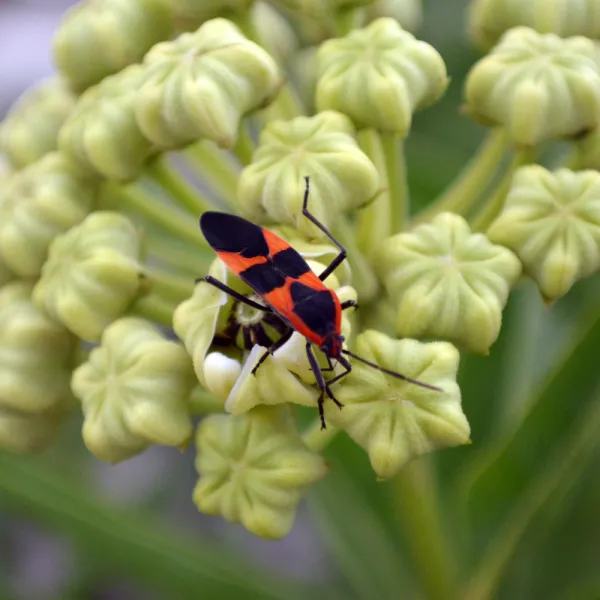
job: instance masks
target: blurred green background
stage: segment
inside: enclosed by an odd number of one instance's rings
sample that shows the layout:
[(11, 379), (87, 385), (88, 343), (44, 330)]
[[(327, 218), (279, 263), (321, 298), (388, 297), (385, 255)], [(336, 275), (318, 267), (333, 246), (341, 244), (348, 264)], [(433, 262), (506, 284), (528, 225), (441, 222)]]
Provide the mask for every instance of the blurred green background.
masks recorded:
[[(197, 513), (190, 496), (195, 480), (192, 452), (155, 448), (119, 466), (103, 465), (82, 446), (77, 416), (64, 426), (59, 442), (36, 459), (0, 453), (0, 598), (55, 599), (218, 599), (238, 598), (294, 600), (313, 597), (355, 599), (543, 599), (594, 600), (600, 598), (600, 280), (597, 275), (576, 285), (566, 297), (547, 308), (532, 283), (524, 280), (510, 297), (500, 337), (488, 357), (461, 356), (460, 380), (465, 412), (472, 426), (472, 446), (440, 452), (410, 465), (396, 481), (376, 482), (366, 454), (341, 434), (326, 451), (331, 474), (309, 491), (290, 536), (279, 542), (260, 541), (239, 527)], [(460, 113), (463, 78), (478, 55), (465, 36), (465, 0), (425, 0), (423, 24), (417, 35), (437, 48), (446, 61), (453, 82), (442, 101), (417, 115), (407, 145), (409, 179), (414, 209), (428, 203), (452, 180), (476, 149), (485, 132)]]

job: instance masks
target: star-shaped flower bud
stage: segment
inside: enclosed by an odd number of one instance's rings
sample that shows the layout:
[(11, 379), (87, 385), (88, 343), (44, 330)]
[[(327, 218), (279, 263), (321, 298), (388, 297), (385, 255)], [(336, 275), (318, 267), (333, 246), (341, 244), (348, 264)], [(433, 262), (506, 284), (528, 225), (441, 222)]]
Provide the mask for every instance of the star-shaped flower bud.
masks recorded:
[(0, 126), (0, 150), (15, 168), (21, 168), (36, 161), (48, 153), (56, 149), (58, 132), (60, 128), (75, 104), (75, 97), (67, 88), (64, 82), (58, 78), (53, 78), (45, 81), (29, 90), (15, 103)]
[(80, 92), (97, 83), (107, 76), (117, 72), (131, 64), (138, 62), (154, 44), (169, 38), (172, 32), (172, 24), (167, 7), (157, 0), (92, 0), (80, 2), (67, 13), (53, 39), (53, 53), (55, 62), (74, 90)]
[(73, 111), (60, 131), (59, 142), (60, 149), (80, 165), (83, 169), (98, 173), (109, 179), (123, 180), (136, 179), (151, 151), (151, 144), (141, 133), (134, 114), (134, 103), (138, 88), (144, 76), (144, 69), (139, 65), (132, 65), (115, 75), (105, 78), (101, 83), (88, 89), (79, 99)]
[(33, 299), (37, 306), (81, 338), (88, 341), (98, 341), (104, 329), (113, 321), (123, 315), (142, 288), (144, 281), (143, 267), (141, 263), (141, 245), (140, 230), (126, 217), (118, 213), (104, 211), (92, 213), (80, 224), (54, 240), (50, 248), (49, 257), (42, 270), (41, 278), (34, 288)]
[(12, 282), (0, 288), (0, 447), (21, 451), (41, 449), (50, 441), (67, 403), (72, 400), (69, 388), (71, 369), (76, 340), (65, 328), (53, 322), (31, 303), (31, 286), (22, 282)]
[(444, 92), (448, 82), (445, 64), (438, 52), (429, 44), (416, 40), (413, 35), (403, 30), (394, 18), (380, 18), (363, 29), (351, 31), (346, 37), (323, 42), (318, 53), (319, 77), (316, 93), (316, 103), (319, 110), (334, 109), (346, 114), (352, 118), (357, 127), (367, 127), (393, 132), (403, 138), (410, 130), (413, 112), (436, 101)]
[(488, 232), (489, 238), (514, 250), (523, 263), (525, 271), (534, 278), (546, 300), (551, 301), (565, 294), (577, 280), (596, 272), (600, 266), (600, 174), (596, 171), (573, 172), (567, 169), (550, 172), (539, 165), (520, 168), (515, 176), (502, 213), (491, 226)]
[(475, 0), (470, 4), (469, 17), (469, 31), (472, 38), (481, 48), (488, 50), (508, 30), (517, 26), (527, 26), (539, 32), (556, 34), (563, 38), (578, 35), (594, 39), (600, 37), (600, 22), (591, 16), (597, 8), (596, 0), (580, 0), (576, 2), (569, 0), (554, 0), (550, 2), (539, 2), (535, 0)]
[(295, 428), (291, 413), (287, 407), (260, 407), (240, 416), (216, 415), (210, 416), (203, 420), (198, 429), (196, 436), (197, 449), (196, 468), (200, 476), (192, 498), (201, 512), (212, 515), (220, 515), (229, 521), (239, 523), (254, 534), (267, 539), (279, 539), (289, 532), (293, 524), (297, 505), (303, 492), (326, 474), (327, 468), (323, 458), (307, 449)]
[(157, 444), (180, 447), (188, 443), (192, 434), (192, 426), (188, 411), (188, 399), (195, 383), (192, 367), (187, 353), (179, 344), (164, 338), (152, 323), (136, 318), (122, 318), (109, 326), (103, 333), (101, 345), (90, 353), (89, 360), (75, 370), (72, 380), (72, 390), (81, 401), (84, 415), (83, 438), (88, 449), (99, 458), (113, 463), (121, 461), (141, 452), (150, 444)]
[(368, 452), (372, 466), (379, 477), (386, 478), (392, 477), (411, 459), (437, 449), (469, 443), (470, 427), (461, 407), (460, 390), (455, 380), (459, 361), (459, 352), (448, 342), (423, 343), (410, 339), (394, 340), (379, 332), (370, 330), (359, 335), (356, 342), (357, 354), (383, 367), (440, 388), (436, 391), (395, 379), (378, 370), (354, 361), (352, 373), (346, 377), (335, 395), (344, 406), (341, 411), (330, 403), (325, 404), (326, 417), (329, 422), (345, 430), (352, 439)]
[(49, 153), (38, 161), (15, 173), (5, 182), (0, 190), (0, 256), (9, 268), (22, 277), (37, 277), (47, 256), (49, 245), (55, 237), (82, 221), (93, 207), (97, 197), (97, 181), (86, 176), (70, 161), (59, 153)]
[(238, 190), (239, 207), (242, 214), (251, 220), (260, 221), (267, 218), (276, 222), (294, 225), (300, 231), (314, 235), (319, 232), (301, 212), (305, 187), (304, 175), (311, 176), (310, 212), (327, 225), (332, 223), (337, 214), (355, 209), (372, 199), (379, 189), (379, 179), (377, 171), (370, 159), (361, 151), (353, 136), (355, 131), (350, 120), (340, 113), (325, 111), (313, 117), (299, 117), (289, 121), (275, 121), (268, 124), (261, 133), (259, 146), (254, 154), (252, 163), (243, 171), (239, 181)]
[(596, 126), (600, 117), (600, 71), (596, 58), (596, 49), (593, 40), (581, 37), (563, 39), (553, 34), (540, 34), (526, 27), (518, 27), (507, 32), (493, 50), (473, 67), (467, 78), (466, 85), (467, 110), (477, 119), (485, 123), (504, 126), (516, 143), (531, 146), (553, 139), (576, 136), (585, 130)]
[(235, 143), (240, 119), (244, 114), (269, 103), (281, 87), (282, 79), (276, 63), (266, 50), (247, 39), (234, 24), (224, 19), (215, 19), (205, 23), (195, 32), (181, 35), (174, 40), (156, 45), (144, 58), (145, 79), (138, 92), (136, 100), (136, 116), (143, 133), (158, 146), (164, 148), (180, 147), (202, 138), (208, 138), (224, 147), (230, 147)]
[(493, 245), (483, 234), (472, 234), (464, 218), (452, 213), (443, 213), (436, 216), (431, 223), (420, 225), (410, 232), (395, 235), (384, 242), (379, 250), (377, 263), (381, 277), (396, 308), (396, 332), (399, 337), (438, 338), (449, 340), (474, 352), (486, 353), (498, 336), (501, 323), (501, 314), (510, 290), (521, 274), (521, 264), (515, 255), (504, 247)]

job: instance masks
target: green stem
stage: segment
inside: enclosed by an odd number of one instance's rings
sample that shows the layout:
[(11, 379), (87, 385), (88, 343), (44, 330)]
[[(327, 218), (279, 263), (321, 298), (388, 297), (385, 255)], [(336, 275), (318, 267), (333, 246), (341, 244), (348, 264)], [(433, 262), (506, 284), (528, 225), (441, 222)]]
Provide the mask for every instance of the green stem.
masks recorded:
[(322, 452), (336, 436), (338, 434), (339, 430), (329, 423), (323, 431), (320, 418), (315, 420), (302, 435), (303, 442), (311, 450), (318, 453)]
[(237, 157), (242, 166), (245, 166), (251, 163), (255, 147), (254, 141), (251, 136), (247, 124), (241, 121), (238, 132), (238, 137), (236, 143), (232, 149), (233, 154)]
[(174, 202), (194, 215), (198, 216), (205, 211), (212, 207), (212, 203), (197, 189), (186, 180), (178, 171), (168, 164), (166, 156), (162, 156), (148, 164), (146, 170), (146, 174), (165, 191)]
[(395, 134), (387, 132), (381, 132), (382, 145), (385, 157), (389, 195), (390, 209), (390, 222), (392, 234), (399, 233), (405, 229), (406, 221), (410, 212), (410, 199), (407, 179), (405, 153), (404, 152), (404, 141), (399, 139)]
[(174, 528), (157, 521), (153, 515), (138, 507), (131, 510), (100, 504), (95, 493), (61, 472), (29, 456), (20, 456), (1, 452), (0, 457), (0, 504), (3, 514), (27, 519), (68, 536), (77, 546), (77, 555), (83, 557), (86, 564), (136, 580), (147, 589), (155, 589), (167, 597), (189, 600), (197, 598), (199, 589), (208, 598), (219, 599), (241, 597), (250, 600), (299, 600), (321, 591), (325, 598), (331, 590), (314, 590), (311, 586), (294, 581), (289, 583), (273, 574), (264, 572), (256, 565), (249, 565), (229, 549), (210, 541), (206, 536), (190, 536), (175, 533)]
[(352, 226), (344, 215), (341, 214), (337, 216), (335, 223), (335, 235), (348, 252), (348, 260), (353, 272), (353, 284), (358, 293), (359, 301), (366, 303), (371, 302), (375, 297), (378, 291), (379, 285), (375, 275), (367, 260), (358, 247), (356, 238)]
[(455, 569), (451, 548), (447, 547), (447, 543), (442, 529), (441, 516), (433, 474), (430, 463), (422, 458), (409, 463), (394, 480), (396, 496), (403, 530), (426, 598), (430, 600), (453, 600), (457, 599)]
[(510, 140), (505, 130), (501, 128), (495, 128), (490, 131), (474, 156), (467, 164), (460, 174), (447, 190), (427, 208), (414, 217), (413, 223), (418, 224), (429, 220), (438, 213), (449, 211), (465, 215), (489, 185), (502, 163), (510, 145)]
[(361, 25), (362, 10), (355, 8), (343, 8), (338, 11), (335, 20), (336, 37), (341, 37), (345, 36), (351, 31)]
[(151, 266), (147, 268), (149, 271), (152, 289), (156, 294), (162, 298), (172, 300), (179, 303), (191, 296), (194, 288), (194, 280)]
[[(390, 218), (391, 192), (389, 187), (382, 190), (370, 204), (361, 210), (357, 218), (357, 231), (356, 236), (361, 250), (367, 254), (372, 253), (381, 241), (389, 237), (392, 232), (392, 223)], [(379, 132), (373, 129), (363, 129), (358, 131), (357, 138), (362, 151), (368, 156), (377, 169), (382, 186), (388, 185), (387, 159)]]
[(188, 403), (190, 414), (193, 416), (199, 416), (208, 414), (223, 413), (224, 411), (224, 403), (205, 390), (199, 385), (197, 385), (192, 392)]
[(166, 299), (155, 293), (149, 293), (142, 296), (133, 303), (129, 309), (128, 313), (134, 316), (138, 316), (155, 322), (166, 327), (172, 327), (173, 314), (176, 307), (177, 303)]
[(105, 190), (112, 199), (117, 198), (119, 207), (132, 210), (156, 225), (161, 229), (167, 231), (199, 248), (207, 248), (206, 243), (193, 219), (189, 219), (178, 210), (145, 191), (141, 186), (133, 184), (121, 186), (109, 182), (105, 184)]
[(203, 180), (207, 182), (228, 205), (235, 206), (237, 193), (237, 184), (239, 176), (239, 171), (234, 164), (224, 152), (215, 144), (206, 139), (187, 148), (183, 153), (183, 155), (188, 163), (197, 168)]
[(181, 244), (182, 240), (173, 238), (172, 236), (158, 235), (150, 235), (147, 242), (150, 255), (147, 262), (151, 264), (156, 262), (174, 269), (178, 272), (194, 277), (199, 276), (207, 272), (210, 265), (215, 258), (215, 254), (211, 250), (194, 247), (187, 243)]
[(485, 232), (490, 225), (502, 210), (512, 182), (514, 174), (518, 168), (533, 161), (535, 155), (533, 149), (516, 149), (513, 159), (506, 172), (490, 197), (483, 204), (479, 212), (471, 220), (471, 226), (474, 231)]

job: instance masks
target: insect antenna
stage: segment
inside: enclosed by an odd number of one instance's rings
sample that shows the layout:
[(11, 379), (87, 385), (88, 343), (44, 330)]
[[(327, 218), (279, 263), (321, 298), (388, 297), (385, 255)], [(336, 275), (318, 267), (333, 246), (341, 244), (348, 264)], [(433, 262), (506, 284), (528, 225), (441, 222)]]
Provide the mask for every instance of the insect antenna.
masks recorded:
[(413, 379), (394, 371), (386, 369), (359, 356), (344, 348), (341, 352), (367, 365), (383, 372), (398, 379), (435, 391), (442, 392), (441, 388), (429, 384)]

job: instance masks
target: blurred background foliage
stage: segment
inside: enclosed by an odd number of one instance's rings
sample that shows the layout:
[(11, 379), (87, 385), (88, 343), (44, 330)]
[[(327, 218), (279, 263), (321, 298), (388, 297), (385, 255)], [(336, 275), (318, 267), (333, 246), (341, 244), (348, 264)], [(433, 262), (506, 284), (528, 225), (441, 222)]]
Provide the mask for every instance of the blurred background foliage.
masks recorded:
[[(600, 279), (595, 276), (577, 284), (569, 294), (548, 308), (531, 282), (524, 280), (509, 298), (501, 334), (489, 357), (462, 355), (459, 379), (465, 411), (472, 428), (472, 445), (440, 452), (411, 464), (395, 481), (376, 482), (366, 454), (341, 434), (326, 450), (331, 474), (311, 489), (290, 535), (280, 542), (259, 541), (240, 527), (198, 514), (190, 499), (195, 477), (192, 452), (181, 456), (176, 450), (155, 448), (119, 466), (102, 465), (83, 448), (78, 416), (64, 427), (59, 442), (37, 458), (0, 454), (0, 598), (89, 599), (93, 598), (208, 599), (244, 598), (293, 600), (312, 597), (356, 599), (549, 599), (592, 600), (600, 598), (600, 478), (596, 477), (600, 466)], [(417, 36), (433, 45), (445, 59), (452, 82), (442, 101), (417, 114), (406, 146), (413, 211), (439, 194), (469, 159), (483, 136), (483, 130), (460, 113), (463, 80), (478, 54), (465, 38), (465, 0), (424, 0), (424, 20)], [(11, 60), (18, 65), (19, 49), (14, 49)], [(34, 3), (29, 14), (34, 24), (37, 9)]]

